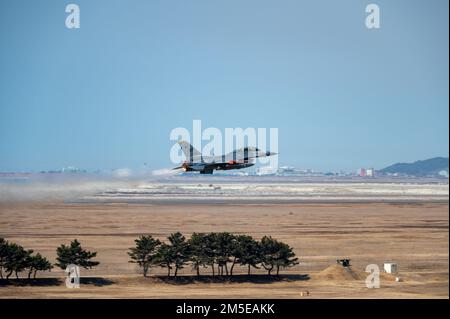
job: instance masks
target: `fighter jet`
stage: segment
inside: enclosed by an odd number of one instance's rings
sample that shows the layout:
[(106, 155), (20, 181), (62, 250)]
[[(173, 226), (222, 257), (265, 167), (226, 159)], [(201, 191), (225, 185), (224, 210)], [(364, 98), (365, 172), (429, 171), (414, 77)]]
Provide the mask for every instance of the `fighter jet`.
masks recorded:
[(187, 159), (179, 166), (172, 169), (174, 170), (181, 169), (186, 172), (191, 171), (197, 171), (201, 174), (213, 174), (213, 170), (225, 170), (240, 169), (250, 167), (254, 165), (254, 160), (259, 157), (264, 157), (276, 155), (278, 153), (267, 151), (263, 151), (255, 147), (244, 147), (224, 155), (216, 156), (207, 156), (203, 155), (189, 143), (185, 141), (179, 141), (178, 143)]

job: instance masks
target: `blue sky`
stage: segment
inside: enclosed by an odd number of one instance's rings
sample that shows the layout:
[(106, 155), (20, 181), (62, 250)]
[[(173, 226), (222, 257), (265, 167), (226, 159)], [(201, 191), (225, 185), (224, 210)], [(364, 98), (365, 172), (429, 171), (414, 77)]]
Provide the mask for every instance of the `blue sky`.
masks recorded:
[[(449, 109), (448, 78), (448, 1), (375, 1), (381, 8), (381, 29), (371, 31), (365, 27), (365, 7), (371, 1), (226, 0), (198, 0), (124, 1), (102, 0), (44, 1), (1, 0), (0, 8), (0, 171), (34, 171), (72, 166), (89, 169), (140, 168), (145, 161), (153, 168), (171, 167), (169, 152), (173, 143), (168, 136), (174, 127), (191, 128), (193, 119), (201, 119), (204, 127), (277, 127), (279, 131), (279, 164), (322, 170), (353, 169), (366, 166), (381, 168), (397, 161), (411, 161), (437, 156), (448, 156)], [(81, 12), (81, 28), (73, 31), (65, 27), (65, 6), (71, 2), (79, 4)]]

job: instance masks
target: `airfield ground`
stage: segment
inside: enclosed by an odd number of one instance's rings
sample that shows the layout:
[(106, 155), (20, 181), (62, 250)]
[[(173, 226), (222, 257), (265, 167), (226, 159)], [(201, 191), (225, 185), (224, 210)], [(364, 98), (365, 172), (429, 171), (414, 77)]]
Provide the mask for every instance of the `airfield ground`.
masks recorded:
[[(356, 203), (241, 205), (209, 205), (72, 204), (43, 202), (23, 204), (0, 203), (0, 236), (41, 253), (54, 262), (56, 247), (75, 238), (79, 239), (84, 247), (98, 252), (99, 266), (91, 270), (82, 270), (81, 277), (87, 277), (79, 289), (67, 289), (64, 283), (64, 272), (58, 269), (40, 275), (41, 279), (33, 285), (23, 285), (0, 283), (0, 298), (179, 298), (448, 298), (449, 286), (449, 203)], [(268, 280), (263, 271), (255, 271), (261, 277), (254, 277), (249, 282), (243, 274), (231, 282), (215, 282), (208, 278), (200, 280), (186, 279), (179, 283), (169, 282), (154, 277), (142, 278), (134, 264), (128, 263), (127, 249), (134, 245), (134, 239), (143, 234), (151, 234), (163, 240), (170, 232), (180, 231), (188, 236), (193, 232), (225, 231), (250, 234), (259, 239), (264, 235), (270, 235), (291, 245), (302, 263), (281, 273), (287, 275), (278, 281)], [(380, 289), (367, 289), (364, 281), (366, 264), (378, 264), (381, 268), (384, 262), (397, 262), (401, 282), (395, 282), (395, 277), (382, 274)], [(336, 257), (350, 257), (355, 275), (350, 276), (342, 267), (336, 265)], [(185, 267), (179, 275), (192, 275), (191, 267)], [(152, 269), (151, 274), (164, 275), (166, 270)], [(211, 270), (206, 269), (201, 272), (207, 276)]]

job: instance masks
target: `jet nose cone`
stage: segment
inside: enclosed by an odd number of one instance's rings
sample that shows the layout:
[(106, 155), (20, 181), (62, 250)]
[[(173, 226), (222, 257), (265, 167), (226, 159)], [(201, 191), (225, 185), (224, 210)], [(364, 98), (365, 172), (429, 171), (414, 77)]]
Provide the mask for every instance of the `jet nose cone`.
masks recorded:
[(277, 155), (278, 153), (267, 151), (266, 153), (266, 157), (267, 156)]

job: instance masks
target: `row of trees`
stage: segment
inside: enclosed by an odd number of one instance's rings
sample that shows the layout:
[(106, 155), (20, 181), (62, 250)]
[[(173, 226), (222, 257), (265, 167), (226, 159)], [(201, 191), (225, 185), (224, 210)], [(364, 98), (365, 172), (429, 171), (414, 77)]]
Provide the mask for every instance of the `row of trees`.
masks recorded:
[[(264, 268), (270, 276), (274, 270), (278, 276), (280, 269), (298, 265), (298, 260), (290, 246), (269, 236), (264, 236), (259, 242), (248, 235), (236, 235), (228, 232), (212, 233), (193, 233), (188, 240), (179, 232), (170, 235), (166, 243), (154, 238), (150, 235), (142, 236), (134, 241), (136, 245), (128, 253), (132, 263), (137, 263), (143, 270), (146, 277), (151, 267), (160, 267), (167, 268), (167, 276), (170, 276), (173, 269), (173, 276), (177, 276), (179, 270), (189, 264), (199, 277), (201, 268), (211, 268), (213, 276), (232, 276), (236, 265), (247, 267), (249, 276), (252, 268), (259, 269)], [(4, 238), (0, 238), (0, 278), (9, 279), (13, 272), (18, 279), (19, 273), (27, 272), (29, 279), (35, 278), (38, 271), (49, 271), (54, 267), (46, 258), (30, 249), (26, 249), (15, 243), (8, 242)], [(57, 256), (55, 266), (65, 270), (68, 265), (74, 264), (87, 269), (97, 266), (100, 262), (92, 260), (98, 253), (88, 251), (82, 248), (80, 243), (75, 239), (68, 245), (61, 245), (56, 250)]]
[[(35, 278), (38, 271), (50, 271), (54, 266), (44, 257), (39, 253), (34, 254), (34, 251), (30, 249), (25, 249), (21, 246), (15, 243), (11, 243), (0, 237), (0, 278), (3, 279), (5, 274), (5, 278), (9, 279), (13, 272), (18, 279), (20, 272), (27, 272), (28, 276), (28, 279)], [(57, 262), (55, 265), (64, 270), (70, 264), (74, 264), (86, 268), (91, 268), (99, 264), (99, 262), (90, 260), (96, 256), (96, 252), (92, 252), (84, 250), (76, 239), (67, 246), (63, 245), (57, 248)]]
[(39, 253), (34, 254), (34, 251), (30, 249), (25, 249), (21, 246), (15, 243), (11, 243), (0, 237), (0, 278), (3, 279), (4, 277), (3, 271), (5, 271), (6, 280), (14, 273), (17, 279), (19, 277), (18, 273), (27, 271), (29, 280), (32, 275), (35, 279), (37, 271), (50, 271), (53, 267), (49, 261)]
[(172, 274), (176, 277), (179, 270), (189, 263), (200, 277), (200, 268), (211, 268), (212, 275), (227, 276), (232, 276), (235, 265), (246, 266), (249, 276), (252, 268), (260, 269), (262, 267), (271, 275), (274, 270), (278, 276), (280, 269), (298, 265), (298, 260), (290, 246), (269, 236), (264, 236), (260, 242), (247, 235), (236, 235), (228, 232), (212, 233), (193, 233), (188, 240), (178, 231), (168, 237), (168, 243), (163, 242), (148, 235), (135, 240), (136, 247), (131, 248), (128, 253), (132, 263), (137, 263), (143, 270), (143, 275), (146, 277), (151, 267), (162, 267), (167, 268), (167, 276), (171, 276), (171, 269), (175, 270)]

